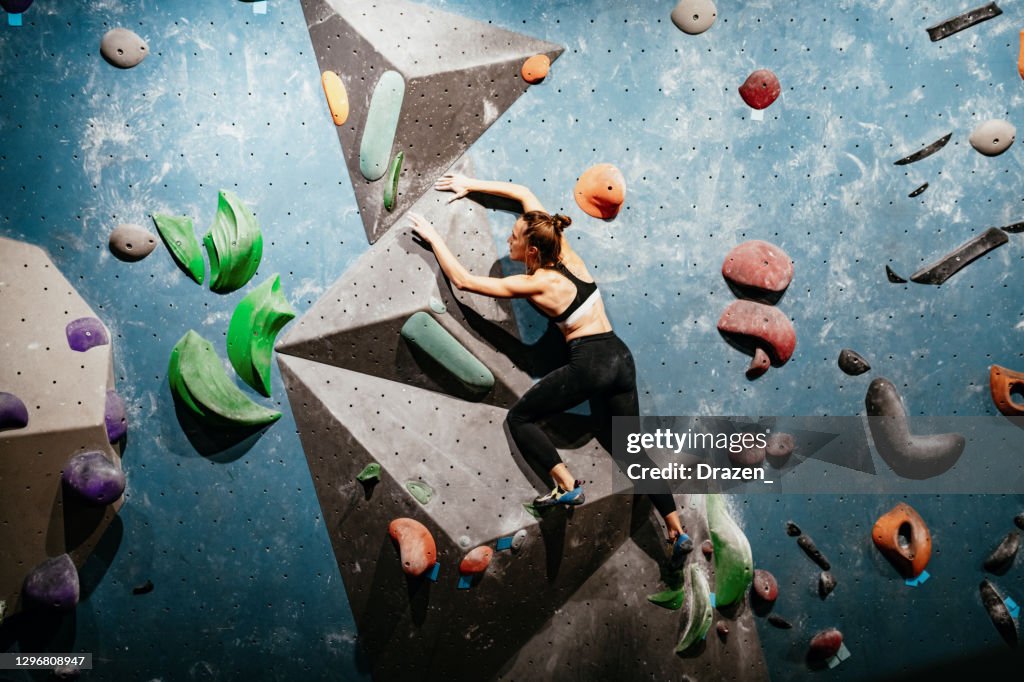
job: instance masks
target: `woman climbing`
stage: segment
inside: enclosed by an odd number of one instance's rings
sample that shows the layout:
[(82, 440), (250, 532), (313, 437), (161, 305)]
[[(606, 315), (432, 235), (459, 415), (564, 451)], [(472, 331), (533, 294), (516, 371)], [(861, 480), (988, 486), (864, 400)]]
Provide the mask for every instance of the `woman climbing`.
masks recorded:
[[(521, 202), (523, 213), (515, 223), (508, 241), (511, 259), (525, 263), (526, 274), (503, 277), (478, 276), (466, 271), (428, 220), (410, 212), (411, 227), (432, 249), (442, 270), (455, 288), (497, 298), (525, 298), (560, 329), (568, 345), (570, 362), (542, 378), (511, 407), (507, 419), (509, 430), (522, 455), (548, 470), (556, 487), (532, 503), (539, 509), (560, 505), (581, 505), (585, 499), (582, 482), (574, 478), (549, 438), (536, 422), (590, 400), (591, 411), (610, 433), (612, 416), (640, 416), (634, 362), (629, 349), (613, 332), (597, 287), (580, 256), (572, 249), (562, 232), (572, 223), (570, 217), (548, 214), (534, 194), (524, 186), (511, 183), (484, 181), (449, 173), (438, 180), (434, 189), (456, 193), (451, 202), (476, 191)], [(663, 491), (648, 495), (665, 522), (674, 566), (679, 567), (694, 544), (685, 531), (666, 483)]]

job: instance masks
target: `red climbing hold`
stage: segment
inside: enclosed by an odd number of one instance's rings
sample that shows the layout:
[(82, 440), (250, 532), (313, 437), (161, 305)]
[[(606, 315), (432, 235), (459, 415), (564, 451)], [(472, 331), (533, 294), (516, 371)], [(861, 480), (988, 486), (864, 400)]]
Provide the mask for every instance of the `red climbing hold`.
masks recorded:
[(745, 375), (750, 379), (754, 379), (764, 374), (770, 367), (770, 357), (758, 346)]
[(781, 86), (777, 77), (772, 71), (765, 69), (760, 69), (753, 72), (739, 88), (740, 95), (751, 108), (759, 110), (767, 108), (777, 99), (781, 91)]
[(775, 307), (751, 301), (741, 300), (733, 302), (726, 308), (718, 322), (718, 330), (726, 335), (735, 335), (754, 340), (754, 346), (764, 347), (776, 364), (783, 364), (789, 360), (793, 353), (796, 343), (795, 331), (789, 319)]
[[(750, 240), (736, 246), (726, 255), (722, 268), (723, 277), (731, 284), (777, 295), (785, 291), (792, 280), (794, 271), (791, 259), (781, 248), (762, 240)], [(756, 296), (743, 296), (749, 298), (759, 298)]]
[(809, 647), (808, 658), (813, 661), (820, 662), (826, 661), (836, 655), (839, 651), (843, 642), (843, 637), (841, 632), (834, 628), (829, 628), (818, 633), (811, 639)]
[(417, 576), (421, 575), (436, 563), (436, 544), (428, 529), (421, 523), (413, 519), (407, 518), (397, 518), (389, 524), (389, 534), (399, 545), (403, 571), (408, 575)]
[(768, 604), (774, 603), (778, 596), (778, 585), (776, 579), (770, 572), (756, 568), (751, 586), (752, 593), (762, 602)]
[(462, 560), (459, 567), (460, 573), (464, 575), (475, 575), (483, 573), (487, 568), (493, 556), (493, 550), (487, 546), (479, 546), (469, 552)]

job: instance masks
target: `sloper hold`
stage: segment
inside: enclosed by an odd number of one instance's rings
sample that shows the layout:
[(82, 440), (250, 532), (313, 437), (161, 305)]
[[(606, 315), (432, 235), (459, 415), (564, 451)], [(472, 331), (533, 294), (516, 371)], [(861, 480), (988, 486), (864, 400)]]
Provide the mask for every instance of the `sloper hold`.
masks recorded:
[(1015, 127), (1007, 121), (998, 119), (992, 119), (979, 124), (972, 132), (969, 138), (971, 145), (980, 153), (987, 156), (998, 156), (1007, 150), (1015, 140)]
[(410, 518), (396, 518), (389, 525), (388, 530), (390, 537), (398, 543), (403, 572), (412, 576), (419, 576), (423, 574), (437, 562), (437, 553), (435, 541), (428, 529), (420, 522)]
[(993, 402), (999, 411), (1005, 416), (1024, 416), (1024, 404), (1014, 401), (1013, 396), (1014, 391), (1024, 391), (1024, 373), (1014, 371), (998, 365), (992, 365), (990, 369), (990, 389)]
[(808, 660), (815, 662), (823, 662), (834, 656), (838, 653), (843, 642), (843, 637), (841, 632), (835, 628), (830, 628), (819, 632), (811, 638), (809, 645)]
[(399, 122), (405, 91), (405, 82), (401, 74), (396, 71), (390, 70), (382, 74), (374, 89), (362, 135), (360, 147), (360, 170), (364, 178), (371, 181), (379, 180), (386, 172)]
[(781, 85), (776, 75), (768, 69), (760, 69), (751, 73), (746, 80), (739, 88), (739, 92), (745, 103), (753, 109), (760, 110), (767, 108), (777, 99), (781, 92)]
[(541, 82), (545, 79), (549, 72), (551, 61), (549, 57), (544, 54), (532, 56), (525, 61), (521, 69), (521, 75), (524, 81), (531, 84), (536, 84)]
[(57, 610), (71, 610), (79, 603), (80, 585), (77, 570), (70, 556), (65, 553), (42, 562), (26, 576), (23, 587), (23, 595), (40, 607)]
[(322, 73), (322, 87), (335, 125), (340, 126), (347, 121), (349, 114), (349, 100), (343, 82), (338, 74), (331, 70), (327, 70)]
[(108, 240), (108, 246), (112, 254), (120, 260), (127, 262), (136, 262), (148, 256), (156, 247), (156, 239), (154, 235), (137, 224), (118, 224), (111, 233)]
[(1015, 623), (1002, 598), (989, 580), (985, 579), (978, 585), (982, 602), (993, 624), (1006, 643), (1012, 647), (1016, 647), (1018, 643), (1018, 637)]
[(1021, 30), (1020, 35), (1019, 49), (1017, 65), (1018, 73), (1024, 80), (1024, 30)]
[(218, 293), (228, 293), (244, 286), (255, 273), (261, 260), (263, 247), (262, 234), (254, 216), (237, 195), (228, 190), (219, 190), (217, 211), (212, 226), (202, 240), (206, 248), (211, 270), (210, 289)]
[(278, 333), (296, 314), (282, 293), (279, 274), (274, 274), (246, 295), (237, 305), (232, 315), (227, 334), (227, 353), (233, 367), (245, 383), (269, 398), (271, 392), (271, 359), (274, 342)]
[(127, 421), (127, 416), (124, 401), (116, 391), (108, 389), (105, 400), (104, 421), (109, 443), (115, 443), (120, 440), (126, 435), (128, 426)]
[(905, 503), (901, 502), (877, 519), (872, 530), (872, 540), (879, 550), (905, 579), (914, 579), (924, 571), (930, 559), (932, 548), (932, 541), (927, 525), (915, 509)]
[(728, 606), (740, 600), (752, 582), (754, 573), (751, 549), (747, 538), (728, 512), (725, 501), (720, 494), (710, 494), (706, 496), (708, 526), (714, 547), (715, 584), (716, 606)]
[(986, 571), (999, 575), (1003, 575), (1009, 570), (1013, 563), (1018, 552), (1020, 543), (1020, 535), (1015, 531), (1010, 531), (998, 546), (992, 552), (986, 559), (983, 566)]
[(100, 48), (101, 54), (108, 63), (122, 69), (127, 69), (136, 66), (148, 55), (149, 49), (147, 43), (139, 36), (131, 30), (123, 28), (115, 28), (108, 31), (101, 40)]
[(738, 300), (730, 303), (718, 321), (718, 330), (727, 335), (731, 334), (752, 339), (769, 353), (773, 362), (781, 365), (789, 360), (795, 348), (796, 336), (792, 323), (782, 312), (775, 307), (752, 301)]
[(125, 477), (123, 471), (100, 451), (78, 453), (71, 457), (64, 467), (62, 481), (83, 500), (94, 506), (105, 506), (117, 501), (125, 490)]
[(232, 425), (257, 426), (271, 423), (281, 418), (281, 413), (256, 404), (231, 381), (211, 343), (191, 329), (177, 343), (172, 350), (168, 371), (169, 382), (173, 393), (197, 415), (211, 420)]
[(704, 573), (697, 564), (691, 563), (687, 570), (687, 585), (686, 589), (689, 606), (686, 624), (683, 634), (675, 649), (675, 653), (682, 653), (688, 649), (694, 644), (704, 638), (712, 625), (713, 617), (713, 610), (709, 585)]
[(722, 275), (731, 284), (750, 292), (742, 297), (758, 300), (763, 296), (768, 296), (773, 303), (786, 289), (793, 279), (793, 264), (788, 254), (778, 246), (761, 240), (749, 240), (738, 245), (729, 251), (724, 260), (722, 267)]
[(464, 575), (480, 575), (486, 570), (490, 563), (493, 556), (493, 549), (485, 545), (476, 547), (465, 556), (460, 563), (459, 568), (460, 573)]
[(838, 367), (845, 373), (851, 376), (858, 376), (870, 370), (871, 366), (863, 357), (851, 349), (842, 349), (838, 359)]
[(69, 346), (73, 351), (84, 352), (92, 348), (109, 344), (109, 336), (101, 321), (94, 317), (84, 317), (72, 321), (67, 324), (65, 330)]
[(943, 148), (947, 144), (951, 138), (953, 133), (951, 132), (946, 135), (918, 151), (896, 161), (893, 165), (906, 165), (926, 158)]
[(203, 260), (201, 248), (193, 230), (193, 224), (191, 218), (154, 214), (153, 220), (159, 234), (179, 267), (197, 283), (202, 284), (205, 277), (205, 264)]
[(408, 342), (422, 351), (472, 392), (482, 394), (490, 390), (494, 385), (494, 375), (477, 358), (427, 313), (420, 311), (413, 314), (402, 327), (401, 335)]
[(24, 13), (32, 4), (34, 0), (0, 0), (0, 5), (7, 13), (16, 14)]
[(906, 412), (901, 398), (892, 382), (882, 376), (872, 380), (866, 393), (865, 402), (872, 439), (879, 454), (895, 473), (905, 478), (926, 479), (943, 473), (954, 465), (964, 450), (965, 440), (961, 434), (951, 433), (928, 435), (914, 435), (910, 433)]
[(713, 24), (717, 16), (717, 10), (712, 0), (681, 0), (671, 12), (671, 19), (677, 28), (690, 35), (698, 35), (709, 29)]
[(0, 392), (0, 430), (15, 429), (23, 428), (28, 425), (29, 420), (29, 416), (27, 408), (22, 400), (12, 393), (6, 392)]
[(940, 40), (977, 24), (1002, 14), (1002, 10), (993, 2), (986, 5), (973, 9), (934, 25), (926, 29), (932, 42)]
[(410, 493), (420, 504), (425, 505), (429, 504), (434, 494), (433, 488), (422, 481), (411, 480), (406, 482), (405, 487)]
[(1009, 238), (1005, 232), (997, 228), (990, 228), (983, 233), (970, 240), (937, 261), (915, 272), (910, 279), (916, 283), (940, 285), (967, 265), (994, 249), (1008, 242)]
[(769, 571), (761, 569), (755, 569), (751, 587), (751, 592), (757, 599), (766, 604), (772, 604), (777, 600), (779, 588), (778, 584), (774, 576)]
[(593, 166), (584, 171), (578, 179), (574, 188), (574, 196), (579, 207), (590, 216), (603, 219), (611, 219), (617, 215), (625, 199), (626, 187), (624, 176), (618, 168), (609, 163), (602, 163)]

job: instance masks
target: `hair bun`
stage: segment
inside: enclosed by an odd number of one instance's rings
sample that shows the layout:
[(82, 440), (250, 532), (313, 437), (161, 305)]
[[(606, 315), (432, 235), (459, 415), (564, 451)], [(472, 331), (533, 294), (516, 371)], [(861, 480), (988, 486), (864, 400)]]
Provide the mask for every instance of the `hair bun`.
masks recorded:
[(572, 222), (570, 217), (560, 214), (553, 214), (552, 219), (555, 229), (560, 233), (567, 227), (571, 226)]

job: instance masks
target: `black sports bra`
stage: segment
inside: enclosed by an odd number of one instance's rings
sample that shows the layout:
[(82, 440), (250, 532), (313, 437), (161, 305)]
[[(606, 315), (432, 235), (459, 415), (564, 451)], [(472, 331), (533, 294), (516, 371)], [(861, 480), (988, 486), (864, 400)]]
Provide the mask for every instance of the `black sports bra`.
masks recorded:
[(557, 324), (565, 321), (579, 309), (593, 296), (599, 291), (596, 282), (587, 282), (576, 277), (560, 260), (553, 268), (572, 282), (576, 288), (577, 292), (575, 297), (563, 312), (555, 316), (551, 316), (546, 313), (538, 306), (533, 301), (528, 299), (537, 310)]

